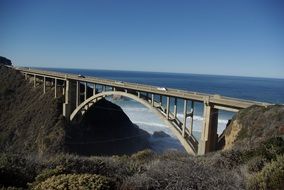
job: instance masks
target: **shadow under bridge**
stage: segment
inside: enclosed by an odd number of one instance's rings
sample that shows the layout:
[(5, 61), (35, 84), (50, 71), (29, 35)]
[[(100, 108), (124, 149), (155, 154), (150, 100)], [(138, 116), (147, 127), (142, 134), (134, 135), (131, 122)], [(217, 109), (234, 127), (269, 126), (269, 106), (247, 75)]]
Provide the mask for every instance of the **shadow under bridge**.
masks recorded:
[[(104, 91), (106, 92), (101, 92), (92, 96), (88, 98), (75, 108), (75, 110), (71, 113), (70, 118), (70, 122), (79, 122), (82, 120), (83, 116), (88, 110), (91, 107), (97, 102), (103, 98), (109, 96), (117, 96), (126, 97), (134, 100), (150, 109), (154, 113), (155, 113), (165, 122), (166, 126), (170, 128), (173, 133), (178, 139), (188, 153), (192, 154), (196, 154), (198, 150), (198, 142), (192, 134), (192, 126), (189, 130), (182, 121), (177, 118), (176, 105), (175, 106), (174, 113), (171, 113), (169, 108), (170, 104), (170, 97), (167, 97), (167, 102), (166, 107), (163, 107), (161, 102), (154, 99), (153, 94), (151, 98), (146, 93), (146, 95), (136, 91), (130, 91), (126, 92), (118, 91)], [(192, 116), (189, 112), (186, 117)]]

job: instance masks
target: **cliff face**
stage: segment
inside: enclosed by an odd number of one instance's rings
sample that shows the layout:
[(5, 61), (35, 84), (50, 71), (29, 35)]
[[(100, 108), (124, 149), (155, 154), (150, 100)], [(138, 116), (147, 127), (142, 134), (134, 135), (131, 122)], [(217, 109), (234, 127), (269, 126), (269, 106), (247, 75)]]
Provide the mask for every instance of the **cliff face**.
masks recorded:
[(235, 116), (230, 124), (225, 131), (225, 144), (224, 149), (229, 149), (233, 147), (249, 149), (247, 148), (253, 148), (270, 138), (284, 135), (284, 106), (280, 105), (272, 105), (274, 106), (263, 107), (257, 106), (253, 106), (249, 108), (242, 110)]

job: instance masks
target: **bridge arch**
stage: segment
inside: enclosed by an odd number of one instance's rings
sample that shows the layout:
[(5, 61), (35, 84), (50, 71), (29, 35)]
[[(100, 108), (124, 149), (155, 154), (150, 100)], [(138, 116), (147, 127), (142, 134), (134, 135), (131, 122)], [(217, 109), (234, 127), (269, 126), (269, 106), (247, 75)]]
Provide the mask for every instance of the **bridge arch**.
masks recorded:
[(148, 108), (154, 113), (159, 116), (170, 129), (180, 142), (188, 153), (192, 154), (196, 154), (196, 150), (194, 146), (190, 144), (189, 143), (182, 135), (180, 131), (170, 122), (169, 121), (166, 116), (159, 111), (156, 107), (153, 107), (151, 103), (142, 98), (130, 93), (119, 91), (105, 91), (107, 92), (102, 92), (92, 96), (87, 99), (83, 102), (74, 110), (70, 116), (70, 123), (74, 122), (82, 117), (86, 112), (89, 108), (101, 99), (107, 96), (111, 96), (115, 95), (129, 98), (134, 100)]

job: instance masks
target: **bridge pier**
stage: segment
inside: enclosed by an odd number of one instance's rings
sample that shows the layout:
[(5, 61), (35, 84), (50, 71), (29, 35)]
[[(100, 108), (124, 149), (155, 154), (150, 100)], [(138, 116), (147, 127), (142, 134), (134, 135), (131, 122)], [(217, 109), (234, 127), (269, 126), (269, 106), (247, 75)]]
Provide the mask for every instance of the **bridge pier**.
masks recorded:
[(36, 75), (34, 75), (34, 82), (33, 80), (34, 84), (34, 87), (36, 87)]
[(77, 108), (80, 103), (80, 82), (78, 81), (76, 81), (76, 97), (75, 95), (76, 99), (76, 106)]
[(213, 106), (209, 104), (209, 99), (208, 99), (204, 101), (204, 112), (203, 116), (204, 118), (202, 132), (201, 137), (198, 148), (198, 153), (199, 155), (203, 155), (209, 152), (216, 150), (216, 146), (218, 138), (217, 130), (218, 124), (218, 109), (213, 108)]
[(70, 116), (73, 110), (77, 107), (76, 105), (78, 97), (75, 95), (78, 95), (78, 82), (77, 82), (70, 80), (66, 80), (65, 91), (65, 101), (63, 105), (63, 116), (65, 116), (66, 120), (69, 121)]
[(57, 79), (55, 77), (54, 82), (54, 91), (55, 89), (54, 94), (55, 98), (57, 98)]
[(170, 109), (170, 97), (167, 97), (166, 111), (166, 118), (169, 119)]
[(194, 109), (194, 101), (191, 101), (191, 108), (190, 115), (191, 119), (190, 117), (189, 131), (191, 135), (192, 134), (193, 128), (193, 123)]
[(184, 109), (183, 116), (184, 114), (182, 129), (182, 136), (185, 137), (186, 122), (187, 116), (187, 100), (184, 100)]
[(85, 82), (84, 87), (84, 100), (88, 99), (87, 98), (87, 82)]
[(96, 84), (94, 82), (93, 87), (93, 95), (96, 95)]
[(43, 92), (45, 95), (46, 91), (46, 77), (44, 75), (43, 80)]
[(174, 111), (173, 115), (174, 113), (174, 118), (178, 117), (177, 116), (177, 98), (174, 98)]

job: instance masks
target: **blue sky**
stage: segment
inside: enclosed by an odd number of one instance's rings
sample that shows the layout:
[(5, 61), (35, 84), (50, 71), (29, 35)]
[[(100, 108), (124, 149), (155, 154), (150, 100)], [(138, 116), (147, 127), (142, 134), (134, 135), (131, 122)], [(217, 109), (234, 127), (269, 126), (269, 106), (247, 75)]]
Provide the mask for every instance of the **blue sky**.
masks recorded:
[(48, 0), (0, 0), (0, 55), (10, 58), (17, 65), (28, 66), (101, 69), (173, 72), (246, 76), (269, 77), (284, 78), (284, 0), (189, 0), (185, 1), (171, 0), (89, 0), (76, 1)]

